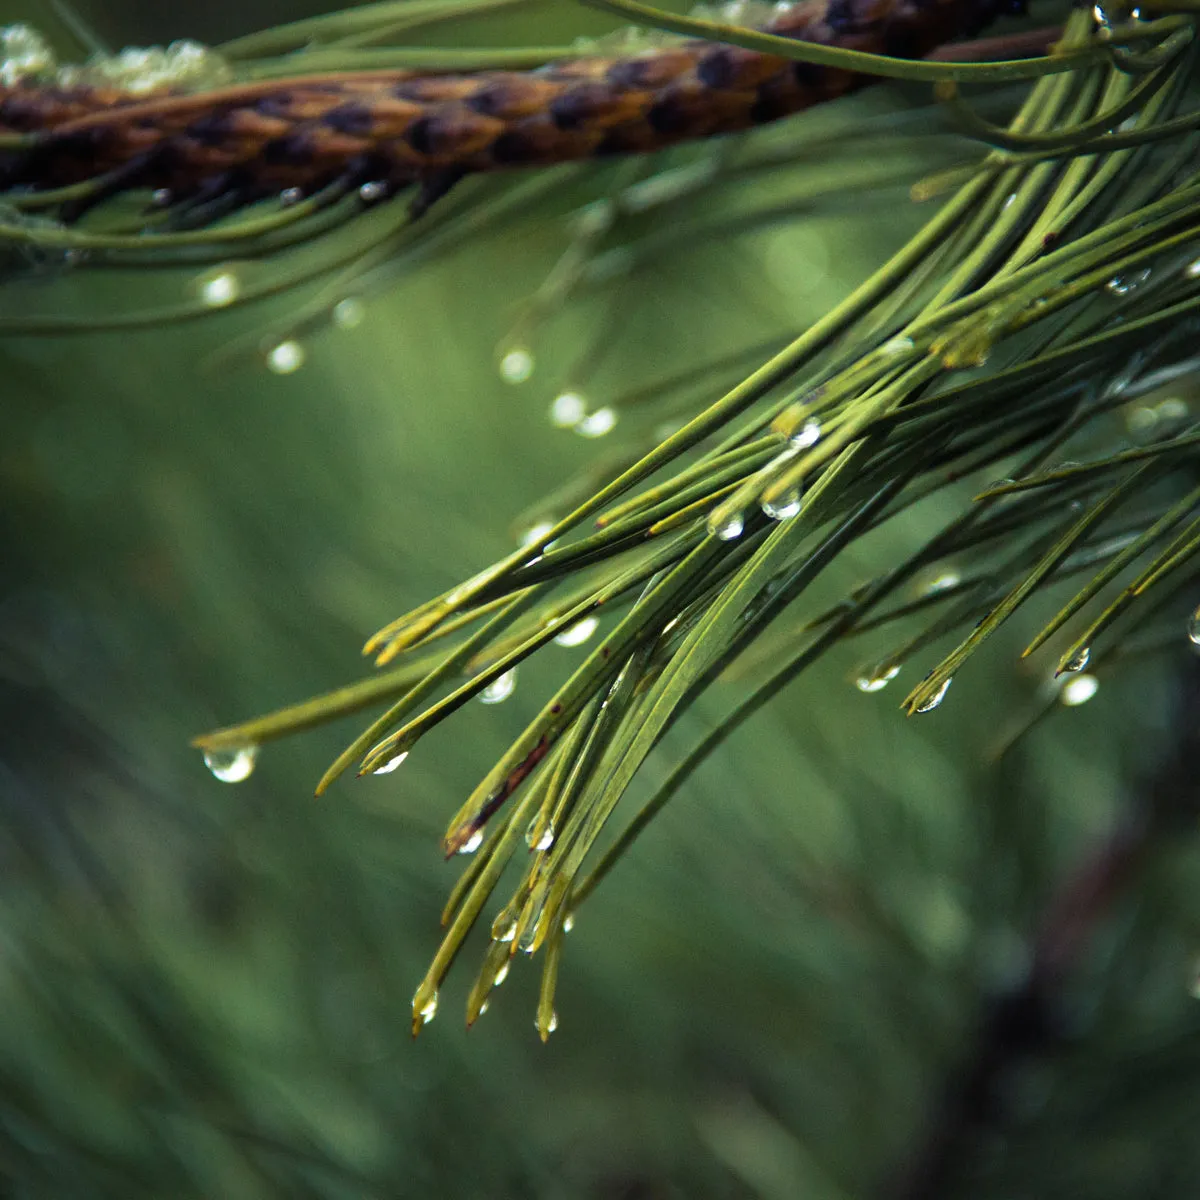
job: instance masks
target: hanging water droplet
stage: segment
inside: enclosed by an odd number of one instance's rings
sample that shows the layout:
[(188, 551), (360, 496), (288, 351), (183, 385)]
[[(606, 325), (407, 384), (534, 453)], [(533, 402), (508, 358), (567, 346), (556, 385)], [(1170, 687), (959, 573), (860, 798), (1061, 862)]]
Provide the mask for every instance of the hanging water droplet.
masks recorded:
[(461, 855), (469, 855), (477, 851), (483, 841), (484, 835), (482, 829), (477, 829), (459, 848), (457, 853)]
[[(546, 1027), (546, 1032), (547, 1034), (555, 1032), (558, 1027), (558, 1017), (556, 1012), (552, 1012)], [(540, 1029), (540, 1023), (535, 1022), (535, 1025)]]
[(1088, 664), (1090, 657), (1090, 646), (1083, 646), (1076, 651), (1062, 664), (1061, 671), (1065, 673), (1077, 673), (1083, 670)]
[(216, 779), (228, 783), (235, 783), (243, 781), (251, 775), (255, 767), (259, 748), (257, 744), (252, 743), (239, 746), (207, 749), (203, 752), (204, 763)]
[(573, 647), (583, 644), (594, 634), (600, 622), (593, 616), (587, 616), (572, 625), (554, 638), (555, 644), (564, 647)]
[(409, 751), (405, 750), (397, 754), (373, 770), (371, 774), (378, 775), (388, 774), (396, 770), (405, 760), (409, 756)]
[(200, 299), (206, 306), (214, 308), (223, 307), (233, 303), (240, 295), (240, 282), (236, 273), (228, 268), (224, 268), (201, 277), (197, 282), (196, 289)]
[(282, 207), (291, 207), (302, 201), (304, 197), (304, 191), (299, 187), (294, 186), (283, 189), (279, 195), (279, 201)]
[(575, 432), (581, 436), (589, 438), (599, 438), (610, 432), (614, 427), (617, 421), (617, 415), (616, 410), (609, 406), (605, 406), (585, 416), (574, 426)]
[(488, 1010), (489, 1005), (489, 1001), (485, 999), (479, 1006), (478, 1011), (478, 1015), (481, 1016), (485, 1014)]
[(1068, 681), (1062, 688), (1060, 694), (1061, 703), (1065, 706), (1073, 707), (1086, 703), (1095, 695), (1099, 687), (1099, 682), (1094, 675), (1087, 674), (1081, 674)]
[(739, 513), (727, 514), (718, 509), (709, 515), (707, 525), (708, 531), (723, 541), (731, 541), (740, 537), (744, 530), (744, 517)]
[(266, 354), (266, 364), (268, 369), (274, 373), (281, 375), (293, 373), (303, 365), (306, 356), (303, 346), (293, 338), (279, 343)]
[(532, 353), (526, 347), (514, 347), (502, 355), (499, 365), (499, 374), (506, 383), (517, 384), (523, 383), (529, 379), (533, 372), (535, 363)]
[(530, 849), (540, 851), (548, 850), (553, 844), (555, 836), (553, 825), (548, 823), (542, 824), (543, 817), (540, 813), (529, 822), (524, 835), (525, 842)]
[(493, 987), (498, 987), (504, 982), (508, 975), (510, 967), (509, 961), (504, 961), (497, 971), (493, 981)]
[(506, 909), (497, 914), (491, 928), (491, 936), (494, 941), (503, 942), (511, 942), (515, 935), (517, 922), (515, 917)]
[(571, 428), (579, 424), (587, 415), (587, 404), (582, 395), (573, 391), (564, 391), (557, 395), (550, 406), (549, 415), (551, 424), (559, 428)]
[(572, 931), (575, 923), (573, 914), (567, 914), (563, 921), (562, 928), (564, 933), (568, 933)]
[(480, 692), (479, 697), (480, 701), (485, 704), (494, 704), (502, 702), (512, 695), (516, 685), (516, 668), (513, 668), (499, 676)]
[(774, 501), (762, 501), (761, 506), (763, 513), (773, 520), (779, 521), (789, 519), (795, 516), (800, 512), (802, 505), (802, 498), (799, 488), (790, 488)]
[(809, 419), (799, 431), (790, 438), (790, 447), (794, 452), (809, 448), (818, 442), (822, 433), (821, 423), (815, 419)]
[(1200, 606), (1189, 616), (1187, 624), (1187, 635), (1191, 643), (1196, 646), (1200, 646)]
[(915, 708), (915, 712), (921, 714), (927, 713), (937, 708), (943, 701), (952, 681), (952, 677), (946, 679), (931, 696)]
[(367, 204), (373, 204), (385, 198), (388, 194), (388, 186), (385, 180), (374, 180), (363, 183), (359, 188), (358, 192), (360, 199)]
[(428, 1024), (436, 1014), (438, 1006), (438, 993), (435, 989), (418, 1009), (419, 998), (421, 994), (419, 989), (413, 1001), (413, 1006), (421, 1020), (422, 1024)]
[(899, 665), (882, 664), (856, 678), (855, 685), (862, 693), (873, 693), (879, 691), (886, 687), (890, 681), (898, 675), (901, 669)]
[(338, 301), (332, 309), (331, 318), (334, 325), (345, 330), (353, 329), (361, 324), (365, 318), (365, 306), (362, 300), (357, 297), (350, 296)]
[(540, 935), (543, 920), (545, 916), (545, 897), (542, 897), (528, 916), (518, 936), (517, 947), (521, 952), (533, 955)]

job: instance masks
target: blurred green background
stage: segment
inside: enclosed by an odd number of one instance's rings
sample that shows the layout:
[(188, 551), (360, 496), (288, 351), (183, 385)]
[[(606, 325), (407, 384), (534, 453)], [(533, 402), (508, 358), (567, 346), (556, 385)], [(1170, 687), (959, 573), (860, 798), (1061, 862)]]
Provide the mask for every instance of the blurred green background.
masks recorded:
[[(550, 426), (545, 411), (575, 358), (603, 340), (590, 400), (767, 334), (803, 326), (862, 277), (921, 220), (899, 187), (837, 193), (781, 227), (670, 248), (645, 268), (580, 297), (529, 338), (538, 367), (520, 388), (499, 380), (495, 348), (567, 243), (566, 212), (613, 178), (597, 171), (563, 199), (526, 207), (501, 232), (460, 242), (366, 298), (362, 324), (313, 335), (301, 370), (278, 378), (253, 359), (212, 366), (219, 351), (286, 313), (297, 297), (149, 331), (6, 340), (1, 346), (0, 797), (0, 1172), (12, 1197), (814, 1197), (877, 1195), (924, 1136), (945, 1074), (966, 1054), (985, 997), (1020, 972), (1027, 939), (1063, 871), (1111, 824), (1131, 781), (1153, 764), (1169, 717), (1165, 668), (1142, 667), (1046, 725), (998, 766), (987, 754), (998, 730), (1035, 704), (1043, 669), (1017, 670), (1015, 633), (974, 662), (936, 714), (907, 723), (889, 693), (862, 696), (849, 682), (870, 651), (829, 661), (738, 734), (703, 768), (579, 916), (558, 989), (561, 1029), (542, 1047), (532, 1025), (536, 972), (517, 969), (473, 1032), (460, 1025), (470, 969), (452, 972), (437, 1020), (413, 1043), (408, 1001), (438, 940), (437, 915), (455, 873), (438, 852), (444, 821), (581, 653), (552, 646), (526, 669), (510, 702), (472, 709), (424, 740), (400, 772), (310, 796), (316, 777), (357, 728), (352, 722), (267, 748), (245, 784), (219, 784), (187, 744), (194, 734), (322, 691), (364, 673), (357, 646), (387, 620), (485, 565), (513, 545), (512, 518), (607, 448)], [(1001, 1119), (976, 1140), (954, 1194), (1005, 1197), (1183, 1197), (1200, 1194), (1200, 1007), (1189, 990), (1200, 947), (1200, 858), (1186, 845), (1158, 855), (1098, 932), (1067, 996), (1070, 1035), (1053, 1057), (1034, 1059), (1006, 1076)], [(111, 272), (44, 261), (13, 263), (0, 295), (3, 312), (104, 313), (183, 299), (195, 289), (197, 271)], [(81, 0), (77, 8), (109, 45), (223, 38), (318, 10), (321, 4)], [(602, 25), (567, 5), (440, 31), (442, 42), (547, 41)], [(837, 136), (914, 99), (880, 88), (804, 120), (807, 137)], [(659, 769), (728, 702), (717, 693), (683, 723)], [(888, 559), (879, 540), (846, 562), (842, 588)], [(931, 140), (928, 158), (898, 163), (902, 184), (941, 164), (947, 150)], [(8, 5), (0, 15), (61, 30), (50, 7)], [(852, 179), (853, 145), (817, 169)]]

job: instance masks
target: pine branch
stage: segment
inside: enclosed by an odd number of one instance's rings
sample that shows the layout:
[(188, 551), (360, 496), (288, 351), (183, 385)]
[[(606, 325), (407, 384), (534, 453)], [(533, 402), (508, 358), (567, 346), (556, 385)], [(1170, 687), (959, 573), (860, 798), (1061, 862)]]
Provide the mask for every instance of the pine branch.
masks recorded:
[[(1200, 179), (1195, 166), (1197, 115), (1187, 107), (1196, 58), (1193, 13), (1157, 8), (1152, 19), (1073, 13), (1051, 54), (999, 64), (903, 61), (692, 18), (677, 18), (626, 0), (600, 5), (653, 26), (828, 69), (935, 83), (944, 118), (990, 149), (913, 187), (915, 198), (948, 196), (918, 234), (822, 319), (784, 343), (772, 339), (592, 408), (577, 390), (556, 397), (553, 419), (599, 437), (636, 413), (642, 426), (695, 414), (668, 434), (636, 437), (600, 478), (570, 481), (515, 552), (383, 628), (365, 648), (388, 673), (196, 741), (229, 777), (252, 767), (259, 744), (380, 702), (391, 704), (332, 764), (319, 792), (356, 764), (360, 774), (394, 771), (428, 731), (475, 699), (502, 699), (520, 665), (552, 641), (595, 645), (450, 820), (444, 850), (474, 855), (444, 914), (448, 932), (414, 998), (414, 1030), (433, 1015), (442, 981), (523, 839), (531, 850), (467, 1004), (473, 1021), (516, 950), (547, 952), (537, 1020), (548, 1036), (563, 938), (575, 911), (696, 767), (733, 729), (835, 646), (870, 629), (896, 628), (893, 649), (863, 670), (859, 687), (876, 692), (939, 641), (957, 640), (903, 699), (909, 714), (933, 712), (977, 650), (1017, 614), (1053, 591), (1068, 597), (1031, 638), (1028, 653), (1070, 635), (1054, 673), (1076, 676), (1054, 695), (1077, 704), (1084, 667), (1116, 666), (1125, 650), (1183, 622), (1172, 601), (1192, 580), (1200, 538), (1194, 477), (1199, 430), (1177, 419), (1131, 446), (1115, 417), (1161, 381), (1187, 378), (1200, 299)], [(106, 317), (14, 316), (0, 330), (46, 333), (182, 320), (318, 280), (320, 289), (292, 319), (238, 347), (286, 371), (302, 352), (297, 338), (332, 318), (353, 289), (382, 285), (393, 271), (506, 220), (536, 197), (564, 188), (567, 176), (545, 171), (502, 190), (457, 190), (417, 224), (348, 175), (265, 216), (252, 210), (226, 224), (199, 210), (199, 227), (144, 238), (141, 226), (91, 233), (32, 215), (99, 198), (128, 179), (95, 180), (15, 201), (9, 241), (103, 256), (105, 262), (205, 261), (231, 251), (262, 256), (315, 237), (329, 257), (251, 284), (223, 268), (204, 278), (195, 299), (171, 309)], [(761, 200), (755, 184), (795, 162), (797, 151), (716, 149), (681, 167), (608, 175), (609, 193), (578, 211), (569, 247), (500, 350), (501, 375), (519, 383), (534, 369), (527, 342), (545, 315), (586, 290), (620, 280), (682, 240), (710, 240), (795, 218), (798, 202)], [(380, 4), (225, 47), (239, 75), (229, 105), (260, 94), (278, 65), (252, 55), (293, 57), (316, 30), (330, 41), (303, 63), (323, 71), (332, 52), (358, 68), (399, 30), (463, 10), (433, 3), (419, 10)], [(741, 662), (755, 686), (678, 765), (620, 833), (610, 827), (628, 787), (683, 713)], [(950, 502), (955, 510), (933, 534), (831, 610), (811, 611), (810, 590), (854, 543), (907, 514)], [(964, 83), (1028, 82), (1015, 117), (996, 123), (959, 94)], [(925, 571), (953, 561), (955, 579), (914, 600), (906, 589)], [(731, 215), (702, 203), (716, 188), (738, 189), (746, 204)], [(151, 123), (174, 111), (171, 97), (150, 101)], [(368, 199), (374, 211), (331, 237)], [(402, 64), (395, 46), (371, 70)], [(484, 65), (460, 53), (457, 70)]]

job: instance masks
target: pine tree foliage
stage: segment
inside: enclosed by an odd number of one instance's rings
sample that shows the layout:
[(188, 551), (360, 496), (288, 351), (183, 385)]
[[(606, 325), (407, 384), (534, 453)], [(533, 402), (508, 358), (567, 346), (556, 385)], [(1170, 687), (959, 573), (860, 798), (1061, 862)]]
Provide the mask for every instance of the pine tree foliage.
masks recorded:
[[(1190, 641), (1200, 644), (1194, 589), (1200, 521), (1191, 409), (1200, 290), (1200, 176), (1196, 174), (1195, 17), (1183, 3), (1065, 13), (1061, 38), (1046, 54), (1003, 64), (862, 61), (822, 47), (832, 61), (935, 90), (936, 105), (866, 123), (839, 147), (791, 127), (624, 164), (573, 166), (462, 184), (424, 215), (344, 189), (221, 215), (144, 212), (144, 197), (106, 199), (79, 221), (63, 220), (89, 189), (7, 196), (2, 236), (17, 287), (34, 267), (147, 273), (147, 307), (99, 311), (84, 287), (76, 311), (13, 305), (0, 319), (9, 337), (154, 328), (244, 309), (238, 333), (211, 361), (218, 367), (254, 360), (289, 375), (322, 330), (359, 324), (363, 301), (433, 259), (510, 229), (536, 204), (567, 214), (566, 247), (496, 350), (500, 377), (523, 385), (560, 310), (637, 287), (642, 271), (690, 244), (746, 237), (798, 222), (821, 196), (892, 178), (885, 151), (900, 137), (923, 148), (929, 172), (911, 186), (920, 228), (819, 319), (672, 365), (592, 405), (586, 383), (621, 331), (600, 329), (566, 367), (550, 420), (612, 445), (518, 520), (518, 548), (386, 625), (365, 644), (378, 669), (361, 681), (195, 739), (217, 778), (244, 779), (269, 743), (369, 709), (376, 714), (325, 771), (319, 795), (353, 772), (401, 781), (425, 751), (420, 741), (448, 719), (465, 735), (484, 712), (469, 701), (500, 702), (559, 647), (578, 647), (571, 673), (554, 663), (541, 705), (448, 822), (442, 847), (466, 863), (440, 914), (446, 932), (411, 1001), (414, 1034), (436, 1014), (448, 974), (475, 929), (486, 935), (465, 1006), (472, 1025), (523, 953), (540, 959), (535, 1022), (543, 1041), (557, 1028), (564, 951), (578, 913), (671, 802), (704, 785), (704, 763), (789, 685), (831, 656), (860, 653), (857, 691), (940, 721), (974, 673), (1000, 669), (977, 654), (1012, 621), (1043, 685), (990, 749), (1002, 763), (1040, 721), (1160, 662), (1186, 674)], [(1059, 992), (1108, 900), (1134, 885), (1146, 899), (1127, 927), (1107, 934), (1114, 954), (1134, 954), (1168, 887), (1150, 853), (1195, 827), (1181, 748), (1089, 857), (1062, 871), (1017, 982), (999, 994), (940, 1118), (955, 1152), (992, 1119), (998, 1065), (1027, 1064), (1007, 1086), (1038, 1091), (1043, 1053), (1072, 1053)], [(210, 1189), (291, 1187), (322, 1195), (369, 1193), (373, 1177), (236, 1123), (239, 1086), (233, 1064), (196, 1059), (175, 1038), (187, 1013), (143, 1010), (147, 996), (176, 1001), (148, 964), (119, 963), (108, 983), (204, 1096), (203, 1118), (138, 1186), (153, 1195), (185, 1160), (206, 1162)], [(578, 46), (436, 50), (407, 48), (414, 30), (506, 5), (412, 0), (297, 22), (220, 47), (218, 65), (239, 80), (349, 69), (523, 67), (580, 52)], [(1039, 1100), (1012, 1101), (1007, 1136), (1028, 1146), (1007, 1175), (982, 1152), (962, 1160), (913, 1147), (912, 1126), (877, 1131), (891, 1162), (914, 1158), (896, 1194), (941, 1195), (951, 1177), (970, 1195), (1043, 1188), (1056, 1169), (1034, 1111), (1089, 1128), (1088, 1100), (1052, 1089)], [(833, 1197), (862, 1184), (848, 1156), (797, 1166), (785, 1122), (751, 1100), (697, 1118), (708, 1147), (753, 1195), (788, 1194), (769, 1168)], [(785, 838), (794, 861), (766, 855), (762, 889), (856, 918), (864, 949), (914, 964), (938, 955), (850, 875), (803, 870), (804, 839)], [(1165, 1145), (1182, 1146), (1173, 1125), (1195, 1079), (1194, 1028), (1181, 1043), (1113, 1048), (1109, 1079), (1135, 1079), (1160, 1057), (1179, 1064), (1160, 1087)], [(597, 5), (641, 26), (639, 46), (676, 34), (711, 36), (801, 59), (815, 51), (702, 17), (682, 18), (624, 0)], [(1088, 1195), (1121, 1195), (1096, 1164), (1061, 1163), (1061, 1186)], [(1193, 1175), (1194, 1157), (1179, 1151), (1175, 1168), (1121, 1167), (1166, 1195)], [(1020, 861), (1020, 835), (997, 793), (977, 818)], [(409, 966), (383, 952), (384, 930), (366, 922), (384, 993), (393, 994)], [(195, 276), (185, 301), (157, 297), (153, 272), (169, 264)], [(99, 1144), (77, 1163), (79, 1195), (101, 1173)], [(16, 1136), (9, 1149), (34, 1180), (36, 1154)], [(45, 1019), (70, 1024), (81, 1011), (56, 999)], [(870, 559), (875, 573), (851, 586), (844, 566)], [(287, 299), (264, 326), (253, 305), (273, 296)], [(729, 836), (770, 843), (771, 830), (732, 827)], [(903, 1038), (880, 1038), (876, 1051), (904, 1057)], [(721, 901), (698, 901), (720, 931)], [(822, 172), (813, 153), (832, 155), (839, 169)], [(111, 1166), (113, 1185), (136, 1165)], [(16, 1098), (13, 1119), (37, 1104)]]
[[(209, 753), (241, 754), (265, 740), (384, 699), (396, 699), (338, 758), (318, 785), (319, 794), (355, 763), (360, 774), (395, 770), (428, 730), (476, 697), (496, 698), (525, 659), (556, 639), (585, 641), (599, 627), (589, 654), (450, 820), (445, 851), (474, 854), (442, 913), (449, 931), (414, 999), (414, 1029), (433, 1015), (444, 976), (522, 841), (534, 851), (512, 895), (492, 918), (493, 941), (467, 1003), (472, 1023), (515, 950), (546, 951), (538, 1021), (544, 1037), (552, 1030), (558, 962), (574, 912), (713, 747), (832, 646), (871, 628), (897, 629), (892, 648), (860, 676), (861, 690), (877, 691), (947, 636), (957, 643), (927, 669), (902, 702), (912, 715), (933, 711), (974, 652), (1038, 591), (1074, 578), (1067, 600), (1026, 646), (1026, 656), (1058, 640), (1053, 671), (1071, 704), (1128, 655), (1182, 642), (1180, 611), (1199, 537), (1188, 455), (1198, 436), (1163, 394), (1193, 370), (1197, 214), (1187, 89), (1195, 55), (1187, 17), (1140, 10), (1138, 16), (1074, 13), (1052, 55), (1020, 66), (892, 65), (893, 73), (935, 81), (950, 121), (992, 148), (975, 162), (917, 184), (920, 197), (948, 196), (911, 242), (845, 300), (590, 495), (556, 498), (565, 512), (538, 524), (508, 558), (380, 630), (365, 648), (388, 673), (293, 709), (200, 738)], [(960, 495), (958, 511), (918, 548), (829, 608), (805, 605), (808, 591), (849, 544), (948, 490)], [(604, 841), (619, 801), (647, 757), (696, 697), (748, 655), (754, 687), (681, 760), (616, 837)], [(644, 181), (591, 206), (547, 291), (561, 291), (604, 252)], [(1037, 77), (1006, 126), (985, 121), (960, 94), (961, 81)], [(606, 7), (682, 32), (708, 33), (703, 23), (612, 0)], [(914, 601), (902, 597), (905, 584), (949, 558), (960, 564)], [(662, 382), (640, 402), (668, 409), (672, 391), (697, 380), (691, 372)], [(520, 346), (505, 351), (501, 370), (520, 371)], [(449, 651), (429, 647), (474, 625)], [(615, 420), (617, 404), (577, 421)], [(753, 49), (763, 38), (733, 34)]]

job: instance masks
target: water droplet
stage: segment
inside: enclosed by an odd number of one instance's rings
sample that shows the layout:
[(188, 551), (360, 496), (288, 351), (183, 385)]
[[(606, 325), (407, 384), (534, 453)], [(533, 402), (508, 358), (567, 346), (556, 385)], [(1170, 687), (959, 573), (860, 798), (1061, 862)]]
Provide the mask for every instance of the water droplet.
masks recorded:
[(397, 769), (405, 760), (409, 754), (407, 750), (399, 753), (374, 769), (372, 774), (377, 775), (389, 774)]
[(868, 693), (878, 692), (887, 686), (889, 682), (899, 674), (901, 667), (895, 664), (882, 664), (856, 678), (855, 685), (861, 692)]
[(563, 391), (556, 396), (549, 409), (549, 417), (551, 424), (558, 428), (571, 428), (579, 424), (587, 414), (587, 404), (582, 395), (573, 391)]
[(413, 1005), (423, 1024), (428, 1024), (436, 1014), (438, 1006), (438, 993), (435, 989), (423, 1004), (418, 1008), (420, 989), (414, 998)]
[(940, 706), (952, 682), (952, 677), (946, 679), (931, 696), (915, 708), (914, 712), (922, 714), (930, 712)]
[(480, 701), (485, 704), (494, 704), (502, 702), (512, 695), (516, 685), (516, 668), (513, 668), (499, 676), (480, 692), (479, 697)]
[(707, 527), (709, 532), (723, 541), (731, 541), (740, 537), (744, 530), (744, 520), (741, 513), (727, 514), (718, 509), (709, 515)]
[(942, 568), (920, 589), (920, 594), (924, 596), (932, 596), (956, 587), (961, 582), (961, 574), (953, 568)]
[[(510, 967), (509, 962), (505, 961), (501, 965), (497, 971), (493, 981), (493, 987), (498, 987), (504, 982), (508, 975)], [(510, 939), (501, 939), (504, 940), (512, 940)]]
[(535, 818), (526, 831), (525, 840), (530, 849), (543, 852), (548, 850), (553, 846), (555, 838), (555, 831), (552, 825), (548, 825), (543, 829), (538, 828), (537, 818)]
[(572, 931), (575, 923), (573, 914), (567, 914), (563, 921), (562, 927), (564, 934)]
[(880, 349), (881, 353), (889, 357), (902, 355), (914, 349), (915, 344), (912, 338), (905, 336), (897, 336), (882, 345)]
[(494, 919), (491, 929), (491, 936), (494, 941), (509, 943), (514, 939), (517, 923), (516, 918), (505, 908)]
[(305, 196), (302, 188), (293, 186), (283, 189), (279, 195), (279, 201), (282, 207), (291, 207), (301, 202)]
[(363, 183), (358, 190), (360, 199), (367, 204), (373, 204), (384, 199), (388, 194), (388, 184), (382, 180), (373, 180)]
[(592, 636), (600, 624), (595, 616), (587, 616), (574, 624), (553, 639), (556, 645), (567, 647), (573, 647), (583, 644)]
[[(552, 1012), (546, 1027), (546, 1034), (555, 1032), (558, 1027), (558, 1018), (556, 1012)], [(541, 1027), (540, 1018), (535, 1021), (535, 1027), (541, 1034)]]
[(1156, 404), (1156, 414), (1158, 419), (1168, 424), (1172, 424), (1182, 422), (1190, 416), (1190, 407), (1187, 401), (1181, 397), (1169, 397)]
[(469, 855), (477, 851), (483, 841), (484, 835), (482, 829), (477, 829), (459, 848), (457, 853), (463, 855)]
[(1190, 641), (1193, 645), (1200, 646), (1200, 608), (1197, 608), (1190, 616), (1187, 623), (1187, 635)]
[(1126, 428), (1132, 438), (1139, 441), (1149, 440), (1153, 434), (1158, 421), (1158, 415), (1154, 408), (1142, 405), (1134, 408), (1126, 415)]
[(255, 767), (259, 748), (255, 743), (240, 746), (210, 749), (203, 752), (204, 763), (216, 779), (228, 783), (235, 783), (243, 781), (251, 775)]
[(499, 365), (499, 372), (502, 379), (506, 382), (512, 384), (518, 384), (526, 382), (533, 373), (535, 361), (531, 352), (526, 347), (514, 347), (502, 355)]
[(1197, 258), (1186, 267), (1184, 272), (1187, 277), (1194, 279), (1200, 277), (1200, 258)]
[(1061, 703), (1065, 706), (1073, 707), (1086, 703), (1095, 695), (1099, 688), (1099, 682), (1094, 675), (1082, 674), (1071, 679), (1062, 687), (1060, 695)]
[(527, 904), (528, 911), (522, 913), (523, 926), (517, 940), (517, 947), (521, 952), (533, 955), (541, 932), (543, 920), (545, 916), (545, 895), (537, 899), (532, 908)]
[(551, 531), (554, 526), (553, 522), (547, 519), (539, 522), (532, 526), (520, 535), (519, 543), (522, 547), (530, 545), (538, 541)]
[(206, 306), (214, 308), (223, 307), (233, 303), (240, 295), (240, 282), (237, 275), (229, 269), (223, 269), (201, 277), (197, 284), (197, 291), (201, 300)]
[(164, 208), (170, 206), (175, 196), (171, 188), (163, 187), (154, 190), (151, 197), (152, 203), (155, 207)]
[(778, 521), (789, 519), (795, 516), (800, 512), (802, 505), (802, 498), (799, 488), (791, 488), (774, 501), (765, 501), (761, 503), (762, 512), (771, 519)]
[(1138, 269), (1126, 275), (1117, 275), (1110, 279), (1105, 286), (1106, 290), (1115, 297), (1124, 297), (1146, 282), (1150, 278), (1151, 272), (1150, 268)]
[(266, 364), (268, 369), (274, 373), (281, 375), (291, 374), (298, 370), (303, 364), (306, 356), (303, 346), (292, 338), (279, 343), (266, 354)]
[(821, 423), (815, 419), (809, 419), (799, 431), (790, 438), (790, 447), (793, 452), (809, 448), (818, 442), (822, 433)]
[(485, 999), (479, 1006), (478, 1011), (478, 1015), (481, 1016), (487, 1012), (489, 1005), (489, 1001)]
[(331, 316), (333, 324), (341, 329), (348, 330), (359, 326), (365, 318), (365, 306), (361, 299), (352, 296), (344, 298), (335, 304), (332, 310)]
[(1083, 670), (1088, 664), (1090, 657), (1090, 646), (1082, 646), (1069, 659), (1062, 664), (1061, 671), (1065, 673), (1077, 673)]
[(617, 412), (611, 407), (605, 406), (585, 416), (574, 425), (575, 432), (581, 436), (589, 438), (596, 438), (604, 436), (613, 429), (617, 421)]

